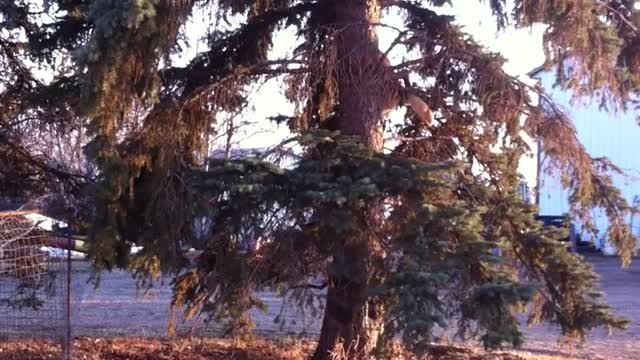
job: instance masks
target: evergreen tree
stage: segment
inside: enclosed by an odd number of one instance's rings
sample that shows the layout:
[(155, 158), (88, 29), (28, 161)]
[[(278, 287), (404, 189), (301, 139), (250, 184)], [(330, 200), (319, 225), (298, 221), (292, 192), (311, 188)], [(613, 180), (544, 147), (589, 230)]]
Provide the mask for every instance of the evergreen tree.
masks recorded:
[[(349, 359), (366, 358), (400, 334), (408, 348), (420, 353), (434, 337), (436, 328), (456, 325), (461, 335), (477, 335), (488, 348), (523, 342), (515, 313), (527, 310), (530, 322), (549, 321), (560, 325), (563, 335), (581, 338), (593, 327), (624, 328), (626, 321), (613, 315), (596, 288), (596, 275), (580, 256), (568, 252), (560, 241), (563, 232), (544, 228), (534, 220), (535, 208), (519, 200), (517, 164), (529, 149), (524, 136), (539, 140), (553, 167), (563, 173), (571, 193), (571, 213), (589, 225), (591, 208), (605, 207), (609, 220), (608, 236), (627, 265), (635, 251), (635, 241), (624, 221), (630, 209), (611, 181), (612, 163), (590, 157), (577, 139), (570, 120), (542, 90), (525, 84), (503, 72), (504, 59), (478, 45), (456, 25), (455, 19), (438, 13), (450, 1), (356, 0), (14, 0), (0, 3), (2, 31), (0, 37), (2, 165), (8, 164), (7, 176), (35, 171), (51, 185), (28, 190), (41, 193), (75, 177), (41, 162), (25, 144), (26, 130), (51, 122), (63, 127), (83, 123), (90, 141), (85, 148), (87, 159), (99, 171), (79, 184), (90, 187), (93, 205), (90, 254), (97, 270), (129, 266), (143, 282), (163, 274), (175, 274), (173, 306), (190, 314), (200, 309), (237, 332), (250, 329), (249, 308), (262, 305), (255, 292), (274, 289), (299, 298), (301, 304), (312, 304), (318, 288), (327, 289), (324, 317), (315, 359), (326, 359), (340, 347)], [(499, 28), (547, 24), (544, 41), (548, 64), (558, 64), (557, 82), (580, 97), (598, 94), (603, 105), (622, 110), (633, 104), (640, 80), (639, 13), (631, 0), (514, 0), (512, 10), (505, 0), (488, 0)], [(288, 124), (293, 137), (281, 146), (298, 143), (304, 151), (291, 168), (282, 168), (259, 157), (201, 162), (206, 140), (223, 114), (237, 112), (248, 104), (249, 85), (270, 78), (285, 79), (283, 92), (297, 110), (270, 120)], [(208, 48), (180, 67), (172, 63), (187, 20), (210, 6), (218, 19), (243, 18), (239, 25), (209, 33)], [(401, 143), (390, 151), (383, 151), (387, 113), (402, 106), (409, 109), (397, 132)], [(299, 37), (290, 59), (274, 59), (269, 55), (277, 30), (294, 30)], [(405, 20), (391, 49), (380, 49), (377, 35), (390, 11)], [(205, 216), (212, 224), (195, 264), (184, 258), (184, 250), (194, 245), (193, 222)], [(399, 47), (416, 58), (392, 65), (386, 55)], [(31, 63), (45, 68), (55, 75), (52, 81), (39, 80)], [(133, 244), (145, 249), (134, 257), (128, 255)], [(246, 249), (247, 240), (260, 240), (260, 247)], [(494, 257), (492, 249), (501, 248), (503, 257)]]

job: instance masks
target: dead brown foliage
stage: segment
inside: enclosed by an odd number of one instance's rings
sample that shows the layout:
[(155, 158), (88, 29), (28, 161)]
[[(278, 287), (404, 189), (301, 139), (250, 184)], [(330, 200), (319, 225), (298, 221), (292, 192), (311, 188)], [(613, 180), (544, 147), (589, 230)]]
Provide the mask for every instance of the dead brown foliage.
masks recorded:
[[(85, 360), (155, 360), (176, 359), (185, 360), (224, 359), (247, 360), (254, 359), (277, 360), (285, 360), (302, 359), (308, 356), (313, 348), (313, 343), (295, 342), (280, 343), (261, 340), (244, 341), (238, 340), (212, 339), (178, 339), (170, 340), (131, 338), (100, 339), (85, 338), (73, 341), (73, 358)], [(32, 359), (34, 360), (59, 359), (61, 351), (59, 345), (41, 341), (11, 341), (0, 343), (0, 360)]]

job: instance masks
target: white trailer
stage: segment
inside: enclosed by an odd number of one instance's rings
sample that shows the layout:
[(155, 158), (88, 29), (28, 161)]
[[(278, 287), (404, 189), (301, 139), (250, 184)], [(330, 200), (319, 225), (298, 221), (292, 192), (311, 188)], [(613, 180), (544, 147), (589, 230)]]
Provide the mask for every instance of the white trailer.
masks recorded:
[[(640, 205), (640, 127), (636, 119), (640, 114), (637, 110), (631, 109), (627, 112), (612, 113), (601, 109), (597, 100), (575, 103), (571, 101), (573, 94), (569, 91), (554, 86), (555, 78), (555, 69), (547, 70), (541, 67), (530, 72), (529, 76), (538, 81), (542, 87), (563, 109), (572, 119), (577, 132), (578, 138), (592, 157), (606, 157), (619, 167), (625, 170), (625, 176), (614, 175), (614, 182), (630, 204)], [(569, 211), (568, 197), (570, 192), (562, 188), (558, 174), (548, 174), (539, 170), (537, 181), (537, 200), (540, 216), (563, 216)], [(607, 254), (612, 254), (616, 251), (606, 239), (607, 218), (602, 210), (595, 209), (593, 213), (594, 223), (598, 231), (598, 235), (595, 239), (589, 234), (581, 231), (578, 223), (576, 230), (583, 240), (592, 240), (596, 248)], [(636, 236), (640, 235), (640, 213), (628, 219)], [(538, 154), (538, 169), (544, 168), (545, 154)]]

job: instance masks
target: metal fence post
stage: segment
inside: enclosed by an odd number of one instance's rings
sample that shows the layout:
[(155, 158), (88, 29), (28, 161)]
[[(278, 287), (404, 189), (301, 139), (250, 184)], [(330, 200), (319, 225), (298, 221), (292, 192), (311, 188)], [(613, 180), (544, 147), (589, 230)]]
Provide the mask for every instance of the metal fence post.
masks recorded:
[(71, 360), (72, 356), (72, 347), (71, 324), (71, 290), (72, 280), (71, 282), (72, 258), (71, 254), (73, 247), (73, 240), (71, 230), (71, 222), (67, 221), (67, 241), (68, 241), (66, 261), (66, 291), (64, 305), (65, 303), (65, 308), (63, 346), (63, 360)]

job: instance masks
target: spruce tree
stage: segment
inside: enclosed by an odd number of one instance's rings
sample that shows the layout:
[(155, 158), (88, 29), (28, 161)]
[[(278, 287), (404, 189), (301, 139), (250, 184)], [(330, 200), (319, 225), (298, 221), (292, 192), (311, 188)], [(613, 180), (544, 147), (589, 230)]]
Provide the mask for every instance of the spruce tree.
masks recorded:
[[(174, 275), (174, 307), (192, 314), (201, 309), (236, 332), (250, 330), (249, 309), (261, 306), (258, 291), (274, 289), (299, 298), (301, 304), (312, 304), (318, 287), (327, 291), (322, 329), (314, 359), (328, 359), (338, 349), (350, 359), (368, 358), (400, 334), (407, 348), (420, 354), (435, 337), (437, 327), (456, 326), (460, 335), (476, 335), (488, 349), (523, 342), (516, 313), (526, 310), (530, 322), (557, 322), (565, 336), (581, 338), (594, 327), (625, 328), (626, 320), (614, 316), (596, 287), (596, 274), (580, 255), (572, 254), (560, 243), (564, 232), (542, 227), (534, 218), (536, 210), (518, 198), (518, 160), (530, 150), (525, 136), (538, 140), (554, 169), (561, 171), (571, 192), (571, 214), (588, 225), (592, 208), (606, 208), (609, 221), (608, 235), (626, 266), (635, 252), (635, 240), (624, 221), (630, 208), (611, 181), (611, 163), (591, 157), (580, 144), (570, 120), (541, 89), (527, 85), (503, 71), (504, 58), (481, 47), (439, 10), (450, 1), (356, 0), (52, 0), (44, 1), (14, 0), (1, 3), (0, 66), (2, 73), (0, 131), (3, 171), (10, 175), (34, 171), (48, 181), (22, 191), (45, 192), (69, 181), (90, 194), (91, 241), (89, 253), (97, 271), (126, 266), (144, 283), (162, 274)], [(499, 29), (546, 24), (544, 43), (548, 65), (557, 65), (557, 83), (581, 97), (597, 96), (603, 105), (615, 110), (633, 106), (640, 79), (638, 36), (640, 19), (633, 0), (515, 0), (511, 9), (505, 0), (488, 1)], [(292, 136), (281, 148), (297, 143), (304, 151), (285, 169), (259, 156), (231, 160), (201, 159), (208, 137), (223, 114), (237, 112), (248, 104), (250, 84), (273, 78), (285, 79), (283, 92), (297, 111), (266, 120), (287, 124)], [(98, 169), (95, 176), (81, 177), (41, 161), (26, 144), (27, 130), (49, 122), (62, 127), (83, 124), (88, 140), (85, 160)], [(207, 48), (181, 67), (173, 64), (188, 19), (210, 6), (218, 19), (242, 18), (231, 29), (211, 31)], [(399, 14), (405, 22), (392, 46), (416, 57), (401, 63), (391, 64), (376, 35), (389, 14)], [(269, 55), (277, 30), (294, 30), (298, 37), (290, 58), (276, 59)], [(406, 106), (406, 115), (396, 132), (401, 144), (385, 152), (385, 125), (389, 111)], [(185, 250), (195, 245), (193, 222), (204, 217), (212, 222), (195, 263), (185, 259)], [(51, 81), (38, 80), (35, 68), (34, 63), (55, 75)], [(128, 254), (132, 244), (144, 247), (135, 257)], [(246, 241), (258, 239), (261, 246), (247, 249)]]

